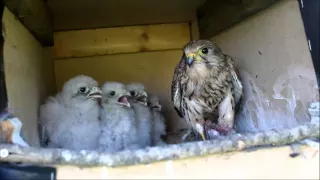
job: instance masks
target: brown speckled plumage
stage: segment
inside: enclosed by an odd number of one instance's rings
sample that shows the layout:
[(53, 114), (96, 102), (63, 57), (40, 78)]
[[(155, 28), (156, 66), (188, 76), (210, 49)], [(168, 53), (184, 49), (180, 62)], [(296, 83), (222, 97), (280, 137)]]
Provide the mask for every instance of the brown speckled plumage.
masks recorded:
[[(230, 56), (223, 54), (218, 46), (211, 42), (206, 40), (190, 41), (184, 48), (184, 52), (178, 65), (176, 66), (172, 83), (172, 100), (179, 115), (185, 119), (191, 126), (201, 134), (199, 129), (199, 125), (203, 126), (205, 120), (217, 121), (217, 124), (224, 127), (233, 128), (233, 119), (236, 106), (240, 101), (243, 93), (241, 80), (235, 66), (235, 62)], [(223, 115), (218, 111), (224, 111)], [(230, 117), (224, 117), (224, 115), (230, 115)], [(196, 127), (198, 123), (198, 130)]]

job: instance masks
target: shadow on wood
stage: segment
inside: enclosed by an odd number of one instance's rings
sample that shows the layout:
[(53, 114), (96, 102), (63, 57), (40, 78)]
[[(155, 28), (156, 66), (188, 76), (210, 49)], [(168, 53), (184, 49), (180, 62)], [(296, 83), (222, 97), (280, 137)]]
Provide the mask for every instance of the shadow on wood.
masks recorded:
[(42, 45), (43, 46), (52, 46), (53, 44), (53, 22), (51, 14), (47, 5), (43, 0), (4, 0), (5, 5), (7, 6), (10, 11), (14, 13), (14, 14), (19, 20), (32, 34)]
[(197, 10), (197, 17), (199, 26), (200, 38), (209, 38), (214, 36), (226, 29), (234, 25), (244, 19), (270, 6), (280, 0), (265, 0), (261, 1), (253, 0), (234, 0), (216, 1), (208, 0)]

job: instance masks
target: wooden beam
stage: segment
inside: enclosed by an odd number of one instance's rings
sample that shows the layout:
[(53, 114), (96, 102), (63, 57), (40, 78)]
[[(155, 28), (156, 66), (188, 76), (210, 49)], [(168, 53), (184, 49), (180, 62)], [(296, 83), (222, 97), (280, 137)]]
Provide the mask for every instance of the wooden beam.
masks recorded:
[(179, 160), (167, 160), (156, 163), (119, 167), (112, 168), (104, 166), (81, 167), (61, 165), (56, 165), (57, 171), (57, 180), (74, 179), (319, 179), (319, 152), (314, 157), (310, 157), (312, 153), (316, 151), (309, 147), (302, 147), (302, 153), (308, 153), (308, 157), (304, 159), (303, 155), (292, 158), (288, 155), (292, 154), (292, 149), (288, 146), (280, 146), (282, 147), (264, 148), (257, 149), (250, 151), (235, 152), (229, 153), (225, 153), (218, 155), (212, 155), (201, 157), (190, 158)]
[[(123, 159), (122, 153), (116, 156), (107, 155), (95, 152), (85, 151), (82, 153), (76, 153), (72, 151), (60, 149), (51, 149), (45, 148), (39, 149), (33, 148), (25, 148), (15, 145), (0, 144), (0, 148), (8, 150), (10, 154), (6, 157), (0, 159), (0, 161), (19, 162), (23, 162), (45, 166), (57, 167), (57, 180), (74, 179), (319, 179), (319, 153), (317, 148), (304, 144), (296, 144), (291, 145), (268, 147), (254, 148), (247, 150), (235, 152), (229, 152), (218, 154), (212, 154), (204, 156), (197, 156), (190, 158), (183, 158), (165, 159), (161, 161), (145, 164), (141, 164), (113, 167), (107, 163), (112, 164), (112, 159)], [(89, 160), (94, 160), (106, 157), (105, 164), (103, 166), (95, 164), (88, 166), (76, 164)], [(52, 163), (51, 159), (58, 160), (64, 160), (68, 158), (68, 165)], [(225, 141), (224, 146), (218, 148), (222, 149), (230, 143)], [(142, 160), (149, 155), (142, 154), (144, 158), (137, 158)], [(176, 145), (171, 148), (176, 150), (178, 145)], [(165, 153), (159, 149), (158, 154)], [(125, 154), (130, 158), (131, 154)], [(81, 159), (87, 157), (86, 160)]]
[(7, 7), (19, 20), (31, 33), (43, 46), (52, 46), (53, 44), (53, 22), (51, 14), (47, 5), (43, 0), (4, 0), (5, 4)]
[(57, 59), (103, 55), (125, 53), (146, 52), (151, 51), (168, 50), (181, 49), (190, 39), (190, 29), (188, 23), (179, 23), (175, 24), (163, 24), (153, 25), (133, 26), (109, 28), (93, 29), (69, 31), (54, 32), (54, 58)]
[(197, 15), (199, 27), (200, 37), (204, 39), (213, 37), (222, 31), (232, 26), (250, 16), (270, 6), (280, 0), (229, 0), (217, 1), (207, 0), (197, 11)]

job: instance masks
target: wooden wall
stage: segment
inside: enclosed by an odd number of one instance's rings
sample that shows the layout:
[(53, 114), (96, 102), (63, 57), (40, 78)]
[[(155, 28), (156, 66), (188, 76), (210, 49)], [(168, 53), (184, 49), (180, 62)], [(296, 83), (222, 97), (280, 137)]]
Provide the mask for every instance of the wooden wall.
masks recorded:
[(52, 58), (36, 39), (31, 34), (15, 17), (7, 8), (5, 8), (2, 20), (3, 26), (3, 33), (5, 41), (4, 46), (4, 65), (9, 107), (13, 110), (14, 114), (19, 117), (23, 124), (23, 133), (26, 138), (26, 141), (32, 145), (37, 146), (39, 145), (38, 133), (37, 129), (38, 121), (38, 107), (47, 95), (54, 92), (54, 78)]
[(171, 103), (171, 83), (175, 66), (179, 62), (183, 47), (191, 38), (192, 33), (195, 39), (197, 35), (197, 30), (194, 26), (190, 29), (189, 22), (184, 23), (151, 25), (110, 28), (55, 32), (54, 37), (55, 45), (53, 49), (57, 90), (59, 91), (66, 80), (78, 74), (85, 74), (91, 76), (101, 83), (108, 81), (117, 81), (125, 83), (134, 82), (139, 82), (143, 83), (148, 91), (159, 96), (164, 108), (165, 115), (168, 120), (170, 129), (174, 129), (178, 127), (184, 126), (184, 122), (178, 117)]
[[(245, 81), (244, 87), (245, 91), (244, 106), (248, 112), (239, 113), (242, 115), (247, 115), (240, 118), (238, 131), (253, 131), (266, 130), (275, 128), (280, 129), (286, 127), (291, 127), (301, 123), (309, 122), (311, 118), (308, 112), (309, 103), (319, 100), (319, 92), (316, 80), (315, 72), (310, 53), (299, 8), (299, 1), (283, 0), (276, 3), (269, 8), (253, 16), (231, 28), (212, 38), (221, 47), (222, 51), (234, 57), (239, 68), (247, 72), (250, 76), (242, 77)], [(252, 88), (252, 83), (257, 86)]]

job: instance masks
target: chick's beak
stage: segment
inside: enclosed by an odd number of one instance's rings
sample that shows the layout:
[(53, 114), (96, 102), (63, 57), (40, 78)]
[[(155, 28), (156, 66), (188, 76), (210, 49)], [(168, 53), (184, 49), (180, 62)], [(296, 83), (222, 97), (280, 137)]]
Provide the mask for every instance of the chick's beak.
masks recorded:
[(125, 95), (120, 96), (118, 100), (118, 104), (122, 105), (123, 106), (129, 107), (130, 109), (131, 106), (128, 100), (129, 95), (125, 94)]
[(102, 97), (102, 92), (99, 87), (92, 87), (90, 90), (90, 91), (87, 96), (87, 99), (101, 99)]
[(141, 96), (137, 97), (137, 100), (138, 102), (143, 104), (143, 105), (147, 106), (148, 103), (147, 94), (145, 91)]

